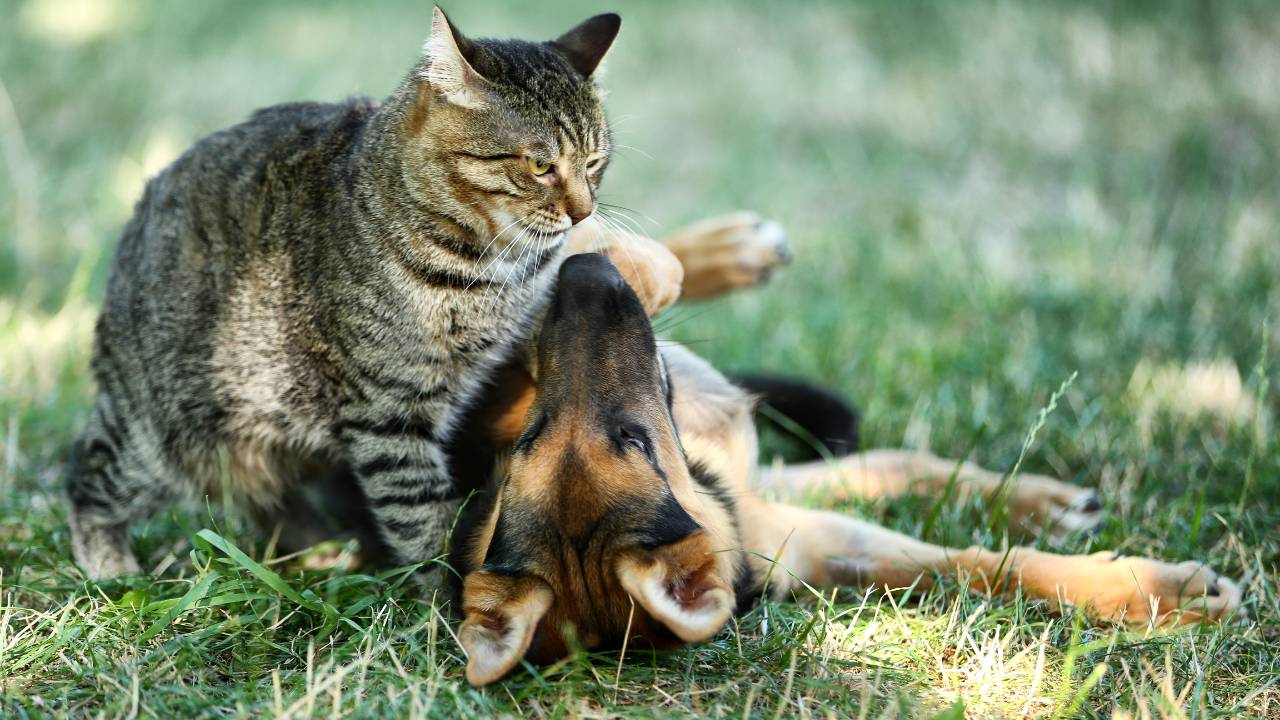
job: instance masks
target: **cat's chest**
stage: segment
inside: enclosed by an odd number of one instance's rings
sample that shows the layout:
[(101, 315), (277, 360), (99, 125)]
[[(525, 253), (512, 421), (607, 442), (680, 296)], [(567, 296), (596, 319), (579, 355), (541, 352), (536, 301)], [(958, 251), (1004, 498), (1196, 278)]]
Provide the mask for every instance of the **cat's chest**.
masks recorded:
[(489, 286), (468, 290), (419, 289), (412, 295), (408, 306), (415, 332), (413, 342), (438, 365), (442, 364), (461, 370), (479, 364), (496, 353), (500, 354), (514, 342), (529, 334), (529, 326), (549, 292), (555, 272), (542, 274), (520, 285), (497, 288)]

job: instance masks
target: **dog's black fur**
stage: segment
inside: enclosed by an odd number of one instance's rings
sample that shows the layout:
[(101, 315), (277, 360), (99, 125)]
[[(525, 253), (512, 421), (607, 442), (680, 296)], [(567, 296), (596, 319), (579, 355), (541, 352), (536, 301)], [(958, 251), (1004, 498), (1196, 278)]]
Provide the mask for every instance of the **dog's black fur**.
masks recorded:
[(857, 451), (860, 446), (861, 415), (853, 405), (834, 392), (800, 379), (777, 375), (748, 373), (728, 376), (732, 382), (757, 397), (759, 406), (767, 406), (792, 422), (809, 437), (802, 437), (789, 427), (758, 411), (756, 415), (757, 425), (764, 424), (786, 434), (795, 436), (808, 446), (816, 439), (835, 457), (844, 457)]

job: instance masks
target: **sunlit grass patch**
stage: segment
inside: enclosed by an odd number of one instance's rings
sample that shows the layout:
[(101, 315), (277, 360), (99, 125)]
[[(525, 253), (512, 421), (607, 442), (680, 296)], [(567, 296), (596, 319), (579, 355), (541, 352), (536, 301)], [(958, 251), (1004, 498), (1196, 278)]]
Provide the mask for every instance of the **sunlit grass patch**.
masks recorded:
[(1151, 363), (1139, 362), (1128, 386), (1132, 401), (1137, 407), (1138, 421), (1144, 433), (1149, 434), (1154, 415), (1161, 412), (1189, 421), (1207, 418), (1222, 427), (1229, 428), (1245, 423), (1257, 423), (1256, 432), (1265, 433), (1269, 424), (1255, 398), (1246, 392), (1238, 370), (1231, 361), (1220, 360), (1215, 362), (1192, 363), (1185, 366), (1169, 365), (1153, 367)]
[[(404, 571), (365, 574), (281, 574), (250, 559), (219, 535), (204, 530), (193, 551), (190, 571), (151, 586), (131, 581), (94, 588), (76, 582), (36, 594), (3, 590), (0, 656), (8, 697), (29, 710), (130, 712), (149, 703), (199, 710), (202, 703), (235, 704), (242, 712), (297, 716), (334, 713), (415, 717), (496, 712), (511, 700), (526, 711), (641, 716), (651, 711), (717, 716), (752, 714), (825, 717), (830, 713), (934, 713), (961, 704), (974, 717), (1058, 717), (1075, 713), (1093, 689), (1105, 689), (1160, 717), (1175, 717), (1191, 701), (1202, 702), (1216, 689), (1204, 686), (1204, 667), (1173, 666), (1177, 644), (1208, 653), (1222, 652), (1222, 632), (1084, 629), (1079, 618), (1049, 616), (1042, 604), (992, 603), (981, 596), (937, 591), (918, 594), (910, 604), (892, 595), (869, 594), (864, 598), (814, 599), (807, 605), (763, 603), (709, 643), (680, 653), (632, 650), (620, 666), (618, 653), (579, 654), (551, 667), (520, 670), (501, 685), (478, 691), (461, 684), (464, 661), (452, 638), (446, 609), (403, 583)], [(77, 693), (56, 699), (33, 692), (54, 682), (74, 683)], [(1267, 696), (1265, 687), (1238, 699), (1240, 708)], [(206, 688), (196, 696), (182, 689), (193, 684)], [(69, 589), (71, 600), (51, 599)]]
[(119, 0), (27, 0), (22, 6), (17, 18), (23, 29), (34, 35), (60, 43), (73, 44), (82, 44), (119, 30), (127, 22), (132, 3)]
[[(69, 379), (83, 378), (86, 370), (93, 329), (98, 313), (98, 307), (77, 298), (52, 315), (0, 298), (0, 398), (16, 407), (38, 406), (49, 402), (50, 396), (59, 396), (70, 390), (83, 389), (82, 383), (74, 383), (70, 389), (65, 385)], [(83, 394), (75, 400), (83, 402)]]

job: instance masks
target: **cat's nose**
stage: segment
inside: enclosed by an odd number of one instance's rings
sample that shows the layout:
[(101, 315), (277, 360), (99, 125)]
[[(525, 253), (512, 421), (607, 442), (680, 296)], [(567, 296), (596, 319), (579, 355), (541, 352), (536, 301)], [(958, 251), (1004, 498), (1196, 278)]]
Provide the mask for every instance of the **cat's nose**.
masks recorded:
[(587, 212), (575, 215), (571, 214), (569, 215), (572, 225), (576, 225), (587, 218), (591, 215), (591, 211), (587, 211)]

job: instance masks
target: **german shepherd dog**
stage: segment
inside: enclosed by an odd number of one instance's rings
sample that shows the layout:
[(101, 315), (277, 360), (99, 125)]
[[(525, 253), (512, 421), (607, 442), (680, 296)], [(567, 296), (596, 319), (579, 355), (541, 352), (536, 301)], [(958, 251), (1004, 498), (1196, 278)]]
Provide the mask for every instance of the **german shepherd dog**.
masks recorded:
[[(472, 685), (491, 684), (524, 658), (539, 664), (564, 657), (573, 641), (589, 650), (644, 645), (663, 649), (706, 640), (762, 596), (784, 600), (802, 587), (927, 587), (942, 581), (989, 594), (1020, 590), (1025, 596), (1084, 609), (1098, 619), (1174, 624), (1223, 619), (1240, 604), (1240, 589), (1199, 562), (1170, 563), (1106, 552), (1065, 556), (1023, 547), (1000, 550), (938, 547), (845, 515), (783, 503), (819, 492), (829, 497), (884, 496), (912, 491), (939, 492), (953, 481), (962, 495), (1004, 493), (1014, 526), (1031, 531), (1047, 527), (1059, 534), (1091, 529), (1102, 517), (1096, 493), (1046, 477), (1021, 475), (1006, 487), (994, 472), (912, 451), (879, 450), (779, 468), (757, 467), (757, 437), (752, 415), (757, 401), (789, 403), (799, 421), (841, 453), (856, 449), (856, 416), (838, 399), (804, 384), (756, 379), (737, 385), (680, 345), (657, 346), (648, 315), (668, 300), (654, 299), (655, 274), (628, 274), (626, 259), (583, 253), (565, 261), (532, 358), (509, 366), (472, 412), (454, 463), (475, 491), (454, 533), (450, 563), (462, 576), (460, 639), (468, 657), (466, 675)], [(668, 241), (686, 271), (685, 293), (699, 297), (755, 282), (772, 264), (741, 256), (764, 251), (760, 242), (731, 240), (751, 230), (740, 216)]]

